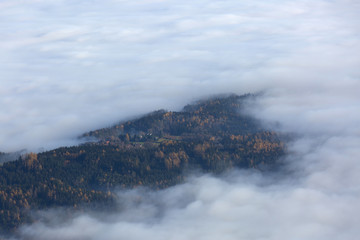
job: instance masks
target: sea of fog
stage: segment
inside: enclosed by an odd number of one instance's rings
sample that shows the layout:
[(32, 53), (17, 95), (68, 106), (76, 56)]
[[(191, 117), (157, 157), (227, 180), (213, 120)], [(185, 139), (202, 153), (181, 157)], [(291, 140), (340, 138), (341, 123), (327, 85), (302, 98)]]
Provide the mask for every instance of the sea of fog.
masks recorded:
[(19, 229), (18, 239), (168, 239), (304, 240), (357, 240), (360, 233), (360, 163), (360, 53), (360, 2), (352, 0), (270, 0), (246, 1), (224, 0), (177, 1), (171, 0), (108, 0), (101, 1), (37, 0), (18, 1), (2, 0), (0, 4), (0, 151), (8, 152), (26, 149), (34, 151), (79, 143), (75, 138), (82, 133), (161, 108), (177, 110), (193, 100), (219, 93), (233, 93), (262, 92), (261, 97), (247, 105), (246, 112), (262, 120), (265, 126), (298, 136), (288, 147), (285, 163), (291, 175), (267, 176), (255, 171), (234, 170), (221, 177), (198, 175), (190, 177), (186, 183), (161, 191), (139, 189), (119, 193), (119, 212), (80, 213), (67, 218), (57, 209), (41, 212), (42, 220)]

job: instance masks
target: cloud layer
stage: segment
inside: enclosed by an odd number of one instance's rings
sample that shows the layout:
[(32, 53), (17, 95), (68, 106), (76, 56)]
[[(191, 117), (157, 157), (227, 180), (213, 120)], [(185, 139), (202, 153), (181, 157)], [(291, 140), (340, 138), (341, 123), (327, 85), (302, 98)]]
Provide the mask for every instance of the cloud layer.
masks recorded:
[(281, 0), (265, 1), (214, 1), (161, 1), (157, 0), (119, 1), (112, 0), (98, 1), (76, 1), (58, 0), (54, 1), (30, 0), (26, 1), (3, 1), (0, 5), (0, 73), (0, 103), (2, 107), (0, 114), (0, 151), (13, 151), (25, 148), (35, 151), (42, 147), (47, 148), (76, 143), (72, 140), (85, 131), (110, 125), (119, 120), (161, 108), (177, 110), (190, 101), (212, 94), (232, 92), (239, 93), (253, 92), (280, 87), (284, 91), (297, 91), (301, 94), (311, 90), (313, 95), (324, 89), (346, 93), (350, 90), (354, 92), (358, 86), (359, 67), (358, 14), (359, 4), (355, 1), (285, 1)]
[(0, 54), (0, 105), (1, 150), (36, 149), (74, 143), (70, 140), (84, 131), (159, 108), (178, 109), (189, 101), (206, 95), (227, 92), (241, 93), (263, 91), (263, 96), (255, 102), (250, 103), (247, 112), (263, 120), (266, 125), (276, 127), (280, 131), (296, 133), (299, 138), (289, 146), (287, 164), (293, 175), (278, 177), (261, 175), (253, 172), (235, 171), (222, 178), (207, 176), (193, 177), (188, 183), (160, 192), (141, 190), (119, 193), (123, 210), (107, 215), (87, 213), (61, 222), (57, 211), (42, 213), (58, 221), (48, 224), (42, 221), (21, 229), (20, 237), (27, 239), (191, 239), (226, 239), (281, 240), (285, 239), (344, 240), (357, 240), (359, 235), (360, 195), (359, 159), (360, 153), (360, 68), (359, 2), (350, 0), (318, 1), (299, 0), (243, 1), (226, 0), (176, 1), (146, 0), (140, 1), (52, 1), (34, 0), (30, 1), (3, 1), (0, 5)]

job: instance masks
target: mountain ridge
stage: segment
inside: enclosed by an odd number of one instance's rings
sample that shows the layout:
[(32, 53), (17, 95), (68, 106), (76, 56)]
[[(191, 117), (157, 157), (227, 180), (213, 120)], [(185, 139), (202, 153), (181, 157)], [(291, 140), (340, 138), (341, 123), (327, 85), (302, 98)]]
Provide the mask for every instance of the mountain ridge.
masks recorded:
[(116, 196), (113, 192), (115, 188), (131, 188), (142, 186), (158, 189), (165, 188), (183, 182), (186, 176), (185, 172), (192, 169), (197, 169), (201, 171), (216, 174), (235, 167), (240, 168), (254, 168), (260, 170), (276, 166), (278, 160), (286, 151), (278, 133), (262, 128), (258, 121), (239, 112), (243, 103), (254, 95), (230, 95), (200, 101), (184, 107), (183, 111), (175, 112), (162, 110), (153, 112), (133, 120), (118, 123), (111, 127), (96, 130), (83, 134), (81, 138), (92, 138), (98, 140), (77, 146), (63, 147), (40, 153), (30, 153), (23, 155), (16, 161), (4, 163), (0, 168), (0, 225), (3, 231), (14, 231), (22, 224), (31, 222), (35, 220), (30, 213), (37, 210), (59, 207), (66, 207), (74, 210), (104, 205), (111, 206), (115, 201)]

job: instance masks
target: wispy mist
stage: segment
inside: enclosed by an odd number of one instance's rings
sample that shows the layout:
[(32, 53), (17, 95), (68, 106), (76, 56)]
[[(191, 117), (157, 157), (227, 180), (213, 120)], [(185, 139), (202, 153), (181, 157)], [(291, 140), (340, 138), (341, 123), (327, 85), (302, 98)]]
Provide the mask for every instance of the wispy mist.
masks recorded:
[(44, 221), (21, 229), (21, 236), (27, 239), (161, 239), (269, 239), (279, 240), (286, 239), (356, 239), (359, 233), (358, 226), (359, 222), (358, 218), (359, 210), (358, 196), (351, 192), (343, 192), (329, 191), (323, 187), (304, 181), (288, 181), (270, 185), (266, 184), (269, 179), (256, 175), (235, 171), (229, 178), (216, 178), (209, 176), (196, 177), (187, 183), (159, 192), (151, 192), (136, 190), (120, 193), (122, 210), (116, 213), (81, 214), (64, 221), (58, 221), (64, 218), (61, 211), (46, 212), (46, 217), (50, 222)]
[[(356, 240), (360, 234), (360, 179), (359, 175), (360, 137), (360, 67), (359, 2), (350, 0), (318, 1), (297, 0), (251, 1), (160, 1), (156, 0), (140, 1), (37, 1), (3, 1), (0, 5), (0, 67), (1, 77), (0, 145), (2, 151), (45, 148), (74, 143), (70, 140), (84, 131), (159, 108), (178, 109), (189, 101), (211, 94), (230, 92), (240, 93), (264, 91), (262, 97), (249, 104), (248, 112), (280, 131), (295, 133), (299, 138), (289, 146), (286, 162), (294, 174), (277, 181), (257, 173), (235, 171), (228, 178), (217, 178), (210, 176), (195, 177), (187, 183), (159, 192), (137, 191), (122, 193), (119, 204), (127, 207), (118, 212), (102, 216), (82, 214), (57, 224), (38, 223), (21, 228), (20, 237), (28, 239), (183, 239), (229, 239), (280, 240), (327, 239)], [(55, 219), (60, 215), (56, 212), (45, 212)]]

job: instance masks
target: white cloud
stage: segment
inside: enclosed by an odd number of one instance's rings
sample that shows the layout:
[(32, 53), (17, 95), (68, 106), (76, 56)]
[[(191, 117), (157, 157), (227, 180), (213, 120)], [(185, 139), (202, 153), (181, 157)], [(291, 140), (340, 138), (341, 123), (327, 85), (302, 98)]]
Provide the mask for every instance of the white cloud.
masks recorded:
[[(197, 3), (169, 1), (92, 1), (79, 1), (75, 3), (68, 1), (29, 1), (16, 3), (4, 2), (2, 6), (0, 30), (2, 36), (0, 51), (2, 93), (1, 102), (3, 109), (0, 114), (3, 120), (0, 126), (3, 134), (0, 140), (3, 152), (25, 148), (35, 150), (40, 147), (53, 147), (87, 130), (108, 125), (118, 120), (159, 108), (178, 109), (189, 101), (210, 94), (225, 92), (241, 93), (262, 90), (279, 85), (291, 87), (295, 85), (321, 87), (326, 78), (330, 87), (345, 76), (351, 81), (358, 76), (359, 57), (355, 53), (359, 48), (356, 25), (352, 22), (358, 22), (357, 15), (352, 15), (358, 5), (351, 2), (346, 6), (340, 1), (326, 2), (295, 1), (290, 3), (282, 1), (258, 2), (245, 1), (240, 4), (230, 1), (202, 1)], [(73, 126), (58, 124), (54, 119), (74, 115)], [(48, 139), (42, 139), (43, 133), (35, 134), (30, 130), (40, 127), (47, 132)], [(60, 137), (53, 129), (59, 129), (63, 133)], [(16, 128), (18, 135), (14, 135), (12, 128)]]

